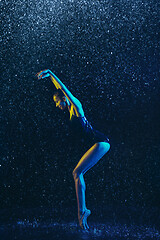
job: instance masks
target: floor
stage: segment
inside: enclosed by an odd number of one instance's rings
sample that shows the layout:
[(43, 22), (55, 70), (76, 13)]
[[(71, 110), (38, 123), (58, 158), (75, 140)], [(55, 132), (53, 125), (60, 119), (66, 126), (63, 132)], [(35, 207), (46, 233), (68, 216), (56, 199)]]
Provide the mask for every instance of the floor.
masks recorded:
[(126, 221), (120, 221), (120, 218), (113, 221), (113, 218), (103, 219), (97, 215), (94, 219), (94, 217), (89, 217), (88, 222), (90, 228), (88, 232), (86, 232), (80, 229), (76, 220), (72, 218), (69, 210), (67, 222), (65, 219), (66, 213), (62, 216), (60, 211), (58, 218), (58, 213), (54, 215), (49, 215), (50, 210), (42, 210), (23, 209), (23, 211), (17, 211), (19, 212), (11, 210), (1, 210), (0, 213), (1, 214), (0, 221), (0, 239), (5, 240), (61, 240), (61, 239), (65, 240), (69, 239), (70, 240), (74, 239), (77, 240), (90, 240), (94, 239), (101, 240), (152, 240), (160, 240), (160, 231), (158, 227), (154, 224), (135, 221), (131, 223), (132, 222)]

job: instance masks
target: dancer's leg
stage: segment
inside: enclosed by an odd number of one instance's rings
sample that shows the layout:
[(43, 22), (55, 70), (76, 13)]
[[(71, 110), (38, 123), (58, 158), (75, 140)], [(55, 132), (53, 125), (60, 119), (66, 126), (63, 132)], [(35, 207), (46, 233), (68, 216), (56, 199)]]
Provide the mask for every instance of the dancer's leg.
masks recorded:
[(85, 197), (85, 190), (86, 188), (82, 172), (80, 175), (78, 175), (75, 173), (74, 172), (74, 177), (75, 185), (76, 193), (78, 205), (78, 213), (83, 212), (84, 212), (85, 208), (86, 210)]
[(110, 147), (109, 143), (104, 142), (101, 142), (94, 144), (82, 157), (76, 167), (73, 172), (73, 175), (75, 183), (76, 194), (77, 198), (78, 210), (78, 216), (80, 224), (82, 228), (86, 229), (88, 225), (87, 224), (87, 218), (90, 214), (89, 210), (86, 209), (85, 198), (85, 184), (83, 176), (84, 173), (86, 172), (100, 160), (109, 149)]

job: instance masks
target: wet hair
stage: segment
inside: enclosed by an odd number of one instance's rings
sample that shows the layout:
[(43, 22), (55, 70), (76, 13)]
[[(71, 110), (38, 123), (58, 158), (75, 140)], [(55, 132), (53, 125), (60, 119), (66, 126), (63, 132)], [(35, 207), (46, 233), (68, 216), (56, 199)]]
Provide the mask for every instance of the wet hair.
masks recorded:
[(62, 101), (63, 99), (61, 98), (65, 97), (65, 96), (61, 90), (59, 88), (55, 93), (54, 91), (53, 97), (56, 96), (54, 97), (59, 97)]

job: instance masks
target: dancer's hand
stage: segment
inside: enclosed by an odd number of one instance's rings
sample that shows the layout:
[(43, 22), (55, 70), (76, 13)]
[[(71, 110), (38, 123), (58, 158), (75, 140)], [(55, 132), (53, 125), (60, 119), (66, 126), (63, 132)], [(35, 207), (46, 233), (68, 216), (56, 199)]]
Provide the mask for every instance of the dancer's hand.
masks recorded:
[(42, 79), (50, 76), (51, 75), (51, 71), (48, 69), (44, 70), (43, 70), (37, 73), (36, 76), (39, 78), (37, 79)]

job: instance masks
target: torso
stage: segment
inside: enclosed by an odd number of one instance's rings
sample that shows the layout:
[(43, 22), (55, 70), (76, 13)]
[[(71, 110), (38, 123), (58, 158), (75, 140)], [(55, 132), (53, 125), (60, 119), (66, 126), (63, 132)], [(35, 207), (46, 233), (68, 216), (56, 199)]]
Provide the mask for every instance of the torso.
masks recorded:
[(74, 106), (74, 105), (70, 104), (72, 105), (68, 106), (68, 109), (70, 113), (70, 120), (73, 132), (74, 132), (73, 136), (77, 139), (86, 139), (85, 141), (92, 143), (92, 145), (97, 142), (102, 142), (107, 140), (107, 136), (102, 133), (94, 129), (90, 123), (89, 123), (84, 114), (83, 108), (82, 107), (77, 110)]

